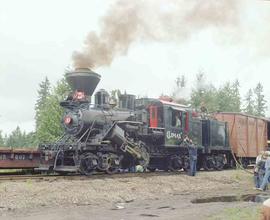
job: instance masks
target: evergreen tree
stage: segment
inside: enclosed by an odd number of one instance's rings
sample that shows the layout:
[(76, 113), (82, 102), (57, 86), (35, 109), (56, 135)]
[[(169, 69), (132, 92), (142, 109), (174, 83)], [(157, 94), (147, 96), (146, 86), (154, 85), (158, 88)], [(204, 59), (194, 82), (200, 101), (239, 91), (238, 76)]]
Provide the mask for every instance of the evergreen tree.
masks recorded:
[(255, 106), (253, 105), (255, 104), (254, 101), (253, 93), (252, 89), (249, 89), (246, 95), (244, 100), (245, 104), (244, 109), (243, 109), (245, 113), (252, 115), (254, 115), (255, 111), (254, 113), (255, 110), (254, 109)]
[(213, 112), (217, 111), (218, 106), (217, 103), (217, 91), (215, 87), (211, 84), (207, 84), (206, 81), (205, 76), (203, 72), (199, 72), (196, 77), (196, 87), (192, 90), (191, 95), (191, 100), (190, 100), (192, 107), (197, 108), (195, 109), (200, 109), (201, 107), (205, 107), (208, 111), (209, 112)]
[(35, 107), (36, 115), (35, 113), (36, 130), (37, 130), (40, 124), (41, 116), (41, 112), (44, 107), (47, 100), (50, 94), (50, 83), (47, 77), (44, 78), (46, 79), (39, 84), (38, 96)]
[(222, 86), (219, 88), (218, 92), (218, 96), (217, 100), (218, 104), (218, 111), (229, 112), (240, 112), (241, 110), (241, 99), (239, 89), (240, 85), (238, 80), (237, 80), (233, 83), (227, 82)]
[(64, 100), (67, 96), (70, 91), (70, 88), (67, 83), (65, 79), (61, 79), (57, 84), (53, 90), (52, 93), (47, 99), (44, 106), (43, 107), (40, 112), (40, 118), (39, 127), (37, 128), (36, 135), (37, 139), (39, 143), (46, 142), (52, 142), (59, 138), (63, 133), (63, 128), (61, 124), (61, 121), (63, 113), (63, 109), (59, 104), (59, 102)]
[(186, 80), (184, 75), (180, 75), (182, 76), (176, 78), (176, 82), (177, 88), (184, 88), (186, 85)]
[(177, 77), (175, 83), (176, 83), (176, 87), (173, 92), (172, 94), (172, 98), (176, 103), (183, 104), (188, 104), (187, 95), (188, 97), (188, 92), (186, 86), (186, 79), (184, 75), (179, 76), (181, 77)]
[(240, 112), (241, 110), (241, 98), (239, 88), (240, 90), (240, 84), (238, 80), (235, 80), (232, 85), (232, 111), (235, 112)]
[(218, 104), (218, 111), (225, 112), (230, 112), (231, 110), (231, 86), (230, 82), (227, 82), (219, 88), (218, 92), (218, 96), (217, 100)]
[(8, 137), (7, 136), (6, 145), (7, 147), (11, 147), (16, 148), (25, 147), (26, 145), (25, 146), (26, 142), (25, 144), (26, 137), (25, 137), (26, 135), (24, 131), (23, 133), (18, 125), (15, 130), (14, 129)]
[[(5, 136), (4, 141), (6, 147), (19, 148), (35, 148), (37, 147), (37, 143), (34, 131), (27, 134), (25, 131), (21, 131), (20, 127), (18, 126), (17, 125), (16, 129), (11, 132), (11, 134), (7, 136), (7, 135)], [(0, 146), (1, 148), (1, 143)]]
[(2, 137), (2, 132), (0, 129), (0, 147), (4, 147), (5, 145), (5, 141), (3, 135)]
[(38, 144), (37, 138), (36, 137), (36, 133), (34, 132), (29, 132), (31, 133), (27, 133), (25, 136), (25, 146), (29, 148), (35, 148)]
[(191, 103), (194, 108), (199, 109), (203, 100), (203, 96), (205, 91), (204, 87), (205, 81), (205, 77), (203, 73), (201, 72), (199, 72), (196, 76), (196, 84), (194, 89), (192, 89), (191, 98)]
[(266, 101), (263, 94), (263, 87), (261, 83), (258, 83), (255, 89), (254, 88), (255, 100), (255, 115), (258, 116), (265, 116), (265, 112), (267, 108), (266, 105)]

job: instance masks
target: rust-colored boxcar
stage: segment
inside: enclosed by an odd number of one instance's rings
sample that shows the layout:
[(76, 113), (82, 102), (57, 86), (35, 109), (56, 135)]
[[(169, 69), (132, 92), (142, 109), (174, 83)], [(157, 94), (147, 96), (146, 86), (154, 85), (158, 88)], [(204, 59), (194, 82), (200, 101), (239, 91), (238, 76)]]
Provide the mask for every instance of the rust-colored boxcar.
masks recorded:
[(40, 158), (40, 153), (38, 150), (32, 149), (16, 149), (0, 148), (0, 169), (14, 169), (18, 168), (23, 169), (33, 169), (39, 166)]
[(265, 118), (257, 117), (241, 113), (235, 113), (223, 112), (221, 113), (216, 113), (215, 116), (217, 120), (223, 121), (228, 123), (229, 142), (231, 147), (233, 151), (237, 157), (251, 157), (253, 158), (257, 156), (259, 152), (266, 149), (268, 142), (269, 138), (269, 134), (268, 127), (270, 127), (269, 121)]

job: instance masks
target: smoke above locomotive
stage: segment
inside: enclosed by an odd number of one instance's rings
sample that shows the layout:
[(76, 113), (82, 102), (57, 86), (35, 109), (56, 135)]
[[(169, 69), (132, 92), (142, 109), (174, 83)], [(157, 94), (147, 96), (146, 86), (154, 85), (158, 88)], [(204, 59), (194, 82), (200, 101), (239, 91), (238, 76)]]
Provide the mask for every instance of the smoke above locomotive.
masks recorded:
[(193, 35), (205, 29), (212, 28), (217, 29), (222, 33), (218, 36), (219, 40), (224, 36), (224, 31), (227, 31), (230, 35), (239, 38), (239, 33), (235, 34), (236, 27), (240, 24), (240, 12), (243, 2), (240, 0), (217, 0), (200, 1), (192, 0), (188, 1), (182, 0), (173, 0), (169, 1), (163, 0), (153, 0), (145, 1), (139, 0), (133, 1), (119, 0), (110, 6), (108, 12), (100, 19), (100, 31), (93, 31), (89, 32), (85, 40), (81, 51), (75, 51), (72, 56), (73, 64), (75, 68), (85, 67), (96, 68), (110, 65), (116, 57), (127, 54), (131, 46), (136, 42), (144, 41), (153, 42), (171, 42), (180, 43), (188, 39)]

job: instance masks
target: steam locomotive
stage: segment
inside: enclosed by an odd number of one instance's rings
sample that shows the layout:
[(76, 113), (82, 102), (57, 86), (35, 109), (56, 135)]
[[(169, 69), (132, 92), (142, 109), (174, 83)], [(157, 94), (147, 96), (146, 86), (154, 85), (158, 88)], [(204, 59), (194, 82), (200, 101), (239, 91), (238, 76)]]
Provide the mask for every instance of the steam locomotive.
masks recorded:
[(188, 136), (198, 148), (198, 168), (221, 170), (231, 159), (231, 154), (228, 142), (227, 124), (213, 119), (203, 119), (186, 106), (175, 103), (169, 100), (146, 98), (136, 99), (134, 95), (125, 94), (119, 95), (117, 104), (104, 89), (95, 93), (95, 103), (91, 105), (91, 97), (102, 76), (88, 69), (77, 69), (66, 74), (67, 80), (74, 93), (59, 104), (65, 109), (62, 123), (66, 133), (56, 142), (52, 144), (42, 144), (38, 147), (42, 153), (39, 170), (63, 173), (79, 172), (85, 175), (90, 175), (94, 172), (100, 171), (112, 174), (122, 169), (131, 169), (138, 164), (151, 171), (158, 169), (172, 171), (189, 168), (188, 150), (183, 137)]

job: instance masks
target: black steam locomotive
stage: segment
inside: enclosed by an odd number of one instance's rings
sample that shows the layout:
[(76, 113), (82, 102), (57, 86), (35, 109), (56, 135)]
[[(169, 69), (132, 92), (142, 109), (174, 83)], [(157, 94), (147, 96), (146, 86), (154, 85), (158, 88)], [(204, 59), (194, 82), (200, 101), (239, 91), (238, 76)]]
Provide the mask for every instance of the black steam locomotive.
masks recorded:
[(91, 96), (100, 80), (100, 75), (88, 69), (78, 69), (73, 72), (66, 73), (67, 80), (74, 92), (64, 101), (59, 104), (66, 110), (62, 122), (66, 132), (55, 144), (41, 144), (39, 147), (42, 153), (40, 170), (53, 171), (61, 173), (79, 172), (85, 175), (89, 175), (97, 171), (102, 171), (111, 174), (116, 172), (120, 169), (131, 169), (138, 164), (152, 172), (157, 169), (173, 171), (183, 169), (188, 169), (189, 160), (187, 147), (183, 140), (185, 135), (189, 136), (197, 146), (199, 150), (198, 163), (198, 168), (221, 170), (228, 162), (231, 155), (228, 140), (227, 127), (226, 123), (210, 119), (203, 119), (186, 106), (174, 103), (168, 100), (145, 98), (137, 99), (132, 95), (124, 94), (118, 96), (118, 103), (104, 90), (98, 91), (95, 95), (95, 104), (91, 105)]

